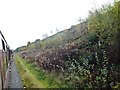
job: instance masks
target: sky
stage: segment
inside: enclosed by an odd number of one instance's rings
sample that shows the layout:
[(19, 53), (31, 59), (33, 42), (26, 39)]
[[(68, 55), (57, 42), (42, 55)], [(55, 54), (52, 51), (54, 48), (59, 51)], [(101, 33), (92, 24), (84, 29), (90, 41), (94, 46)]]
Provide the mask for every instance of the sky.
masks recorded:
[(87, 18), (88, 14), (89, 14), (88, 12), (94, 8), (98, 8), (102, 6), (100, 5), (111, 3), (113, 3), (114, 0), (0, 0), (0, 29), (3, 34), (5, 37), (11, 49), (16, 49), (16, 48), (27, 44), (28, 41), (32, 42), (36, 40), (37, 39), (42, 39), (43, 34), (46, 34), (51, 35), (50, 31), (54, 32), (52, 34), (56, 33), (56, 28), (60, 31), (72, 27), (70, 26), (75, 25), (80, 22), (78, 21), (81, 17), (81, 19)]

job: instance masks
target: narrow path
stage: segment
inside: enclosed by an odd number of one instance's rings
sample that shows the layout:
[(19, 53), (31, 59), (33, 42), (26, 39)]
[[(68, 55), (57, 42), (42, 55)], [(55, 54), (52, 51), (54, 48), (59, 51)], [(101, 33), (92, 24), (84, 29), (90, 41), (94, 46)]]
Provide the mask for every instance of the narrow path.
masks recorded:
[(26, 65), (24, 61), (25, 60), (23, 60), (18, 56), (20, 55), (15, 55), (16, 59), (15, 57), (16, 61), (17, 67), (20, 73), (20, 75), (22, 79), (23, 86), (26, 88), (47, 88), (36, 78), (35, 74), (31, 73), (31, 72), (27, 66)]
[(30, 87), (33, 88), (33, 87), (36, 88), (45, 88), (43, 84), (39, 82), (39, 79), (38, 81), (34, 74), (31, 73), (29, 69), (25, 66), (23, 62), (20, 62), (23, 67), (24, 67), (25, 73), (26, 75), (27, 73), (27, 76), (31, 78), (31, 80), (29, 78), (27, 79), (31, 81), (33, 82), (31, 82), (33, 86)]
[(16, 65), (14, 61), (14, 58), (11, 64), (11, 72), (10, 77), (9, 88), (23, 88), (22, 83), (20, 76), (16, 67)]

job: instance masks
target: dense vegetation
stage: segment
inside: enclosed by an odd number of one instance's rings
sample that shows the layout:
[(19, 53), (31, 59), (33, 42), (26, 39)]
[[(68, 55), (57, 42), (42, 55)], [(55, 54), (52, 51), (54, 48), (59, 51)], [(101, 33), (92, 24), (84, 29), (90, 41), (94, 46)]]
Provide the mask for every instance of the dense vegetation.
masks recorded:
[[(119, 43), (120, 41), (118, 37), (120, 37), (120, 20), (119, 22), (120, 14), (119, 15), (120, 11), (119, 5), (120, 7), (120, 2), (114, 2), (114, 4), (112, 5), (103, 6), (103, 7), (97, 10), (90, 11), (89, 17), (85, 20), (80, 23), (80, 24), (73, 26), (69, 29), (59, 32), (56, 34), (43, 40), (39, 40), (39, 39), (32, 43), (28, 42), (27, 46), (25, 46), (15, 49), (17, 50), (15, 51), (20, 53), (21, 57), (27, 59), (27, 61), (39, 69), (43, 69), (46, 73), (52, 75), (51, 79), (51, 87), (55, 85), (59, 87), (74, 87), (78, 88), (85, 87), (94, 88), (105, 87), (120, 88), (120, 65), (119, 56), (118, 54), (120, 50), (119, 49)], [(53, 77), (58, 77), (54, 79)]]

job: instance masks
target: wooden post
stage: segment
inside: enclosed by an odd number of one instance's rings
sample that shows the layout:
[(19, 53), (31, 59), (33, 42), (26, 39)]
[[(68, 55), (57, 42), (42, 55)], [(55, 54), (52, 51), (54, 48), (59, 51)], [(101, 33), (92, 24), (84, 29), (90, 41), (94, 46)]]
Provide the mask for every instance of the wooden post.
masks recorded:
[(0, 65), (1, 73), (2, 87), (4, 86), (5, 78), (4, 65), (4, 54), (2, 50), (0, 50), (0, 63), (1, 61)]

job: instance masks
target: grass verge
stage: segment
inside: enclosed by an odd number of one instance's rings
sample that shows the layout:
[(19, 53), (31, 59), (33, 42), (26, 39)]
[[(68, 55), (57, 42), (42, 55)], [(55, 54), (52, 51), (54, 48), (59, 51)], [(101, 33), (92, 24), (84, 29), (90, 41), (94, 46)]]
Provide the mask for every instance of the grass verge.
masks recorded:
[(37, 72), (34, 67), (33, 67), (26, 62), (27, 61), (23, 59), (17, 54), (15, 54), (15, 62), (17, 66), (17, 68), (19, 72), (22, 79), (22, 81), (23, 87), (28, 88), (44, 88), (48, 87), (47, 83), (46, 85), (44, 80), (44, 84), (42, 80), (41, 82), (39, 79), (38, 80), (35, 74), (37, 73)]
[(22, 81), (23, 87), (28, 88), (61, 88), (61, 84), (60, 86), (61, 81), (59, 80), (57, 75), (54, 73), (49, 73), (44, 70), (41, 70), (39, 67), (39, 69), (33, 65), (34, 64), (28, 62), (26, 59), (22, 59), (19, 55), (19, 54), (16, 53), (15, 56), (15, 62), (17, 66), (17, 68), (19, 72), (22, 79)]

